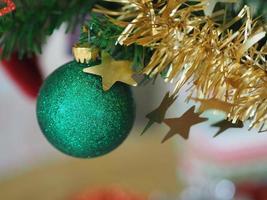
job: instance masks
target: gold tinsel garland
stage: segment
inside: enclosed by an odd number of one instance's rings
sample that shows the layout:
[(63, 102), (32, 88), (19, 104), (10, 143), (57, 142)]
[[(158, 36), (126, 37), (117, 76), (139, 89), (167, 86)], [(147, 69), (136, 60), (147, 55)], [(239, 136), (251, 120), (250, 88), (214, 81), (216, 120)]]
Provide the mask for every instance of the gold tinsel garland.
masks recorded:
[[(154, 52), (148, 65), (143, 69), (142, 74), (154, 77), (163, 71), (167, 73), (165, 80), (168, 82), (175, 82), (175, 88), (172, 96), (176, 96), (185, 84), (193, 83), (189, 91), (188, 99), (197, 101), (201, 103), (205, 101), (211, 103), (214, 108), (226, 112), (228, 120), (234, 123), (248, 120), (251, 122), (249, 128), (263, 126), (267, 120), (267, 78), (266, 69), (267, 43), (259, 49), (258, 42), (266, 36), (266, 32), (263, 26), (260, 26), (257, 20), (253, 20), (251, 16), (249, 7), (245, 6), (235, 18), (222, 23), (218, 23), (219, 19), (223, 19), (225, 14), (225, 10), (213, 12), (214, 7), (219, 0), (195, 0), (194, 5), (187, 0), (159, 0), (155, 1), (147, 0), (105, 0), (111, 2), (118, 2), (126, 5), (118, 12), (110, 11), (101, 7), (96, 7), (95, 11), (111, 15), (117, 17), (110, 19), (116, 24), (125, 27), (123, 32), (118, 38), (117, 43), (121, 45), (130, 45), (134, 43), (153, 49)], [(242, 20), (243, 24), (238, 30), (234, 31), (229, 27)], [(229, 3), (233, 3), (233, 0), (221, 0), (221, 2)], [(198, 14), (202, 11), (203, 15)]]

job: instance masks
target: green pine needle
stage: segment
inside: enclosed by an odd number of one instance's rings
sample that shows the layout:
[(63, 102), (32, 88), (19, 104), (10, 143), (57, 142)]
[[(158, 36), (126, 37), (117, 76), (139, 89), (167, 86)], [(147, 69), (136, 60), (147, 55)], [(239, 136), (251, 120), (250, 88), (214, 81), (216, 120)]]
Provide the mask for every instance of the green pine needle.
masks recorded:
[(34, 54), (41, 53), (43, 44), (44, 44), (48, 36), (52, 34), (54, 30), (59, 28), (64, 22), (67, 22), (67, 31), (72, 30), (89, 12), (93, 6), (98, 0), (91, 0), (87, 1), (81, 0), (68, 0), (70, 1), (62, 0), (14, 0), (16, 7), (15, 11), (0, 18), (0, 39), (1, 37), (0, 48), (2, 49), (1, 58), (6, 58), (10, 56), (12, 52), (18, 52), (20, 56), (27, 54)]

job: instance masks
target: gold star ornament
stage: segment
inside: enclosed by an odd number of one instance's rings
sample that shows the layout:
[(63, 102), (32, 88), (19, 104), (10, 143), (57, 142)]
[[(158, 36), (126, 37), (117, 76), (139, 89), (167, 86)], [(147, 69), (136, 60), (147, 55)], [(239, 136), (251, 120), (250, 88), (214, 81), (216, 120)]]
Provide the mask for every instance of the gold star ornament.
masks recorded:
[(149, 120), (145, 128), (141, 134), (142, 135), (155, 123), (162, 123), (165, 117), (166, 113), (168, 109), (173, 103), (176, 100), (177, 96), (171, 95), (170, 96), (170, 92), (167, 92), (158, 108), (154, 110), (145, 116), (149, 119)]
[(235, 123), (232, 122), (227, 119), (225, 120), (223, 120), (216, 123), (212, 125), (212, 127), (216, 127), (219, 128), (218, 132), (213, 136), (216, 137), (224, 132), (229, 129), (234, 128), (243, 128), (244, 126), (243, 122), (241, 121), (240, 120)]
[(207, 99), (191, 98), (193, 100), (197, 102), (200, 102), (199, 112), (202, 113), (209, 110), (219, 110), (226, 113), (229, 113), (234, 105), (217, 99), (215, 98)]
[(120, 60), (118, 61), (113, 59), (108, 53), (104, 52), (102, 52), (101, 58), (102, 62), (101, 64), (96, 66), (85, 68), (83, 71), (90, 74), (98, 75), (102, 77), (102, 83), (104, 92), (105, 91), (109, 90), (115, 83), (119, 81), (132, 86), (137, 86), (137, 83), (132, 77), (134, 73), (131, 67), (132, 66), (132, 62), (124, 60)]
[(208, 120), (209, 119), (200, 117), (200, 114), (194, 112), (195, 108), (195, 106), (193, 106), (182, 115), (182, 116), (178, 118), (174, 118), (166, 119), (165, 118), (164, 123), (170, 127), (170, 129), (166, 136), (164, 138), (162, 142), (163, 143), (175, 135), (178, 134), (184, 138), (184, 139), (188, 139), (189, 138), (190, 128), (194, 125)]

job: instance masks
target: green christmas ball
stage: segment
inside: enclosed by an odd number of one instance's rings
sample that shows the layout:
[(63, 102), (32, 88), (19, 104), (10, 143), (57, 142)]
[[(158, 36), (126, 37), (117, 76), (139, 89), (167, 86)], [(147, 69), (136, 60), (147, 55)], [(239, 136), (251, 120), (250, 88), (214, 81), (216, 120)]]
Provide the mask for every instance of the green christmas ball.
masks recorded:
[(102, 88), (102, 82), (100, 77), (93, 75), (87, 74), (82, 71), (85, 66), (74, 61), (64, 65), (51, 74), (44, 83), (39, 93), (37, 101), (37, 120), (44, 135), (53, 146), (62, 152), (68, 155), (81, 158), (90, 158), (100, 156), (110, 152), (120, 145), (127, 137), (133, 125), (135, 116), (135, 106), (130, 87), (123, 83), (116, 83), (109, 91), (104, 92)]

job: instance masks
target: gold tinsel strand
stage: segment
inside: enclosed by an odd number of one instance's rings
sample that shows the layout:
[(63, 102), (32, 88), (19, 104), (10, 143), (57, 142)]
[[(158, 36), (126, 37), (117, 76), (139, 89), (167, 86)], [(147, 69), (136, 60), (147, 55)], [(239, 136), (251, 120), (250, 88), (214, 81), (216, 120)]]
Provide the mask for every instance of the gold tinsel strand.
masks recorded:
[[(164, 71), (168, 72), (165, 80), (168, 82), (175, 82), (175, 88), (173, 92), (175, 96), (186, 83), (193, 83), (188, 98), (207, 99), (214, 99), (231, 105), (231, 109), (227, 114), (228, 119), (234, 122), (249, 120), (251, 123), (250, 128), (259, 126), (267, 121), (267, 78), (266, 69), (267, 43), (260, 50), (258, 42), (266, 36), (266, 32), (251, 16), (249, 7), (245, 6), (235, 18), (222, 24), (215, 22), (218, 17), (223, 18), (224, 11), (213, 13), (214, 6), (219, 0), (214, 1), (210, 0), (195, 0), (197, 3), (190, 5), (188, 0), (159, 0), (155, 1), (147, 0), (124, 0), (123, 16), (119, 19), (126, 19), (133, 18), (130, 22), (113, 19), (114, 23), (125, 26), (124, 30), (118, 39), (117, 43), (124, 45), (130, 45), (134, 43), (147, 47), (153, 48), (154, 52), (149, 63), (144, 69), (142, 73), (153, 77)], [(229, 29), (232, 25), (241, 20), (245, 23), (236, 31)], [(233, 2), (233, 0), (221, 0), (221, 2)], [(205, 15), (199, 15), (199, 11), (204, 11)]]

